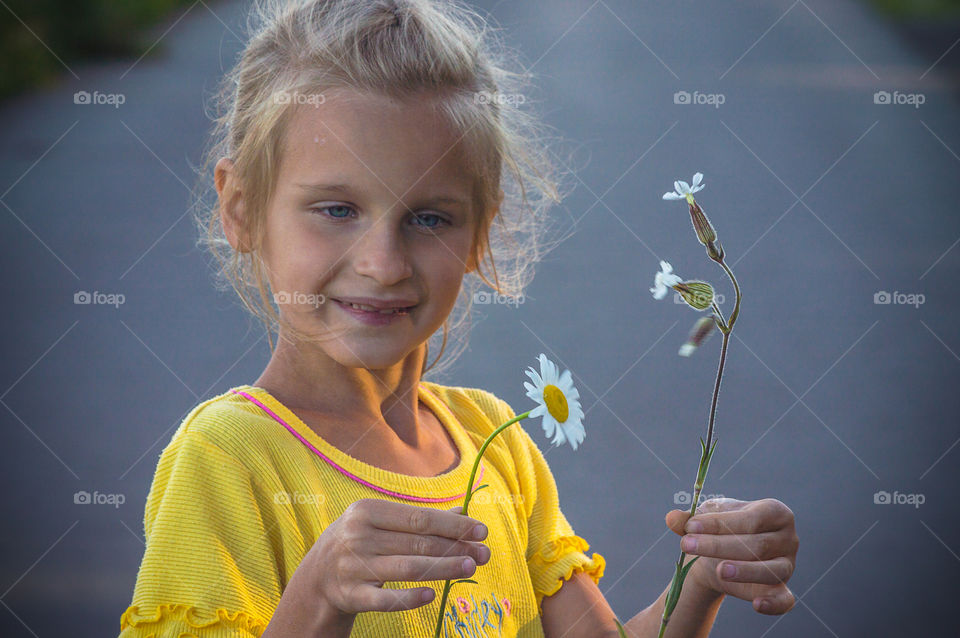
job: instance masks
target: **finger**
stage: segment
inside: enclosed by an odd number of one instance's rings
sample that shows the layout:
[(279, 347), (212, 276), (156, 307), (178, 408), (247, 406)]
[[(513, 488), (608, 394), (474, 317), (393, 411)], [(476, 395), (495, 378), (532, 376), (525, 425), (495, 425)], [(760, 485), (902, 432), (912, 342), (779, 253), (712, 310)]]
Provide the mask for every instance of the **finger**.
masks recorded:
[[(476, 519), (449, 511), (436, 510), (428, 508), (372, 499), (365, 499), (350, 506), (359, 505), (362, 514), (372, 526), (384, 530), (420, 534), (431, 534), (450, 538), (480, 540), (486, 537), (486, 527)], [(477, 525), (482, 526), (482, 534), (476, 534)]]
[(753, 600), (753, 607), (757, 612), (769, 615), (780, 615), (792, 609), (796, 601), (795, 597), (785, 584), (781, 587), (777, 588), (770, 593), (764, 595)]
[(670, 530), (682, 536), (686, 533), (685, 526), (688, 519), (690, 519), (691, 515), (689, 511), (675, 509), (669, 511), (665, 517), (666, 524)]
[(721, 561), (717, 567), (717, 577), (723, 582), (755, 583), (773, 585), (784, 583), (792, 576), (794, 566), (792, 561), (786, 557), (782, 556), (771, 560), (757, 561)]
[[(721, 534), (754, 534), (779, 530), (792, 525), (794, 518), (792, 511), (781, 502), (775, 499), (764, 499), (759, 501), (741, 502), (730, 505), (731, 509), (718, 509), (722, 504), (716, 505), (709, 509), (697, 513), (686, 521), (685, 531), (696, 533)], [(717, 499), (711, 499), (708, 503)]]
[(686, 534), (681, 541), (681, 549), (688, 554), (735, 560), (756, 561), (767, 560), (791, 554), (789, 539), (779, 532), (766, 532), (758, 534), (730, 534), (726, 535), (704, 534)]
[(423, 556), (395, 556), (376, 556), (371, 562), (373, 570), (381, 581), (395, 581), (414, 582), (438, 580), (442, 581), (469, 577), (475, 573), (477, 566), (474, 560), (470, 557), (456, 556), (439, 558)]
[[(383, 588), (365, 584), (358, 587), (355, 594), (357, 598), (356, 607), (365, 611), (378, 611), (385, 612), (411, 610), (433, 601), (435, 597), (435, 592), (429, 588), (397, 589)], [(425, 600), (424, 593), (429, 596)]]
[(491, 554), (490, 548), (482, 542), (477, 542), (457, 540), (431, 535), (423, 535), (375, 530), (373, 542), (377, 555), (412, 555), (442, 557), (472, 557), (477, 565), (485, 564), (489, 561)]

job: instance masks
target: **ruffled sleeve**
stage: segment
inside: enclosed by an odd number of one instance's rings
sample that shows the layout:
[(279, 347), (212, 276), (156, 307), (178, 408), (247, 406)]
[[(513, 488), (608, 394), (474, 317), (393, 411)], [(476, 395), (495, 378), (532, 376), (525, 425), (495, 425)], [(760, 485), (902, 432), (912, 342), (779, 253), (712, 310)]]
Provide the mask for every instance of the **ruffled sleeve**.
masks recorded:
[[(528, 523), (526, 559), (538, 607), (542, 615), (542, 599), (557, 592), (565, 580), (569, 580), (575, 572), (584, 572), (598, 584), (604, 572), (605, 560), (602, 555), (593, 552), (591, 557), (586, 554), (590, 544), (575, 533), (559, 506), (558, 490), (552, 473), (538, 446), (524, 429), (510, 427), (519, 444), (513, 444), (522, 498), (522, 508)], [(499, 400), (505, 412), (500, 424), (514, 417), (515, 413), (506, 402)]]
[(280, 539), (274, 509), (245, 466), (201, 435), (188, 430), (177, 434), (161, 455), (145, 509), (146, 546), (136, 582), (132, 603), (121, 616), (121, 638), (244, 638), (262, 635), (282, 595), (282, 577), (276, 556)]

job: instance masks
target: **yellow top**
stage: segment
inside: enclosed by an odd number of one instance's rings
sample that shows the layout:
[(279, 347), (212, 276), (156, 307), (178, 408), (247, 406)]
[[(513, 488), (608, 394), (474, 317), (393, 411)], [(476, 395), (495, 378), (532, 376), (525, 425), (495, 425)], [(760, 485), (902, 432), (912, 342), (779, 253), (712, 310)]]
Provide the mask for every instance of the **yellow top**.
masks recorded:
[[(274, 613), (286, 584), (316, 539), (353, 501), (368, 497), (445, 510), (461, 504), (475, 457), (489, 433), (516, 415), (507, 403), (487, 391), (421, 382), (417, 394), (445, 427), (458, 447), (460, 460), (455, 469), (435, 477), (406, 476), (369, 465), (330, 445), (264, 389), (244, 384), (200, 404), (187, 415), (160, 456), (143, 515), (146, 544), (131, 603), (121, 618), (121, 638), (239, 637), (260, 636)], [(478, 582), (454, 585), (447, 600), (442, 636), (505, 636), (542, 637), (542, 597), (555, 593), (575, 571), (583, 571), (599, 583), (606, 563), (600, 554), (585, 555), (588, 543), (576, 535), (560, 509), (555, 480), (539, 448), (521, 426), (522, 421), (509, 426), (487, 446), (474, 485), (489, 485), (472, 497), (467, 514), (486, 523), (492, 558), (470, 577)], [(358, 613), (352, 636), (433, 638), (444, 580), (384, 583), (385, 588), (433, 587), (437, 594), (432, 602), (409, 611)]]

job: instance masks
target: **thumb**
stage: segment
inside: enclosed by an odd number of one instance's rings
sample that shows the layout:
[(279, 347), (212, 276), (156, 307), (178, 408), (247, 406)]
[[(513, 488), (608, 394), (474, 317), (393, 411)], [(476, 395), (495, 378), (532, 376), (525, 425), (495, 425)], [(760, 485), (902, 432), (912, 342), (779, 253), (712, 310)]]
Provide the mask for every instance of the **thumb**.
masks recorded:
[(668, 512), (665, 517), (665, 521), (668, 528), (682, 537), (686, 533), (684, 528), (687, 521), (691, 516), (690, 511), (675, 509)]
[(463, 513), (463, 509), (462, 505), (458, 505), (448, 509), (447, 511), (453, 512), (458, 514), (462, 514)]

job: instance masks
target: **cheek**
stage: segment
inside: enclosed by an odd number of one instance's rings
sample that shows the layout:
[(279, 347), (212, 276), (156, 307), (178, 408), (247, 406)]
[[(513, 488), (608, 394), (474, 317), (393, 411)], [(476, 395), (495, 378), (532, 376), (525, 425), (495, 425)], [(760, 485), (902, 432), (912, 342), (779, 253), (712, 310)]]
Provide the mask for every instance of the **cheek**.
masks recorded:
[(331, 270), (340, 255), (338, 251), (338, 242), (324, 236), (311, 226), (310, 219), (306, 218), (292, 219), (287, 223), (268, 226), (268, 244), (271, 256), (271, 269), (279, 276), (289, 279), (301, 281), (305, 278), (312, 280)]

